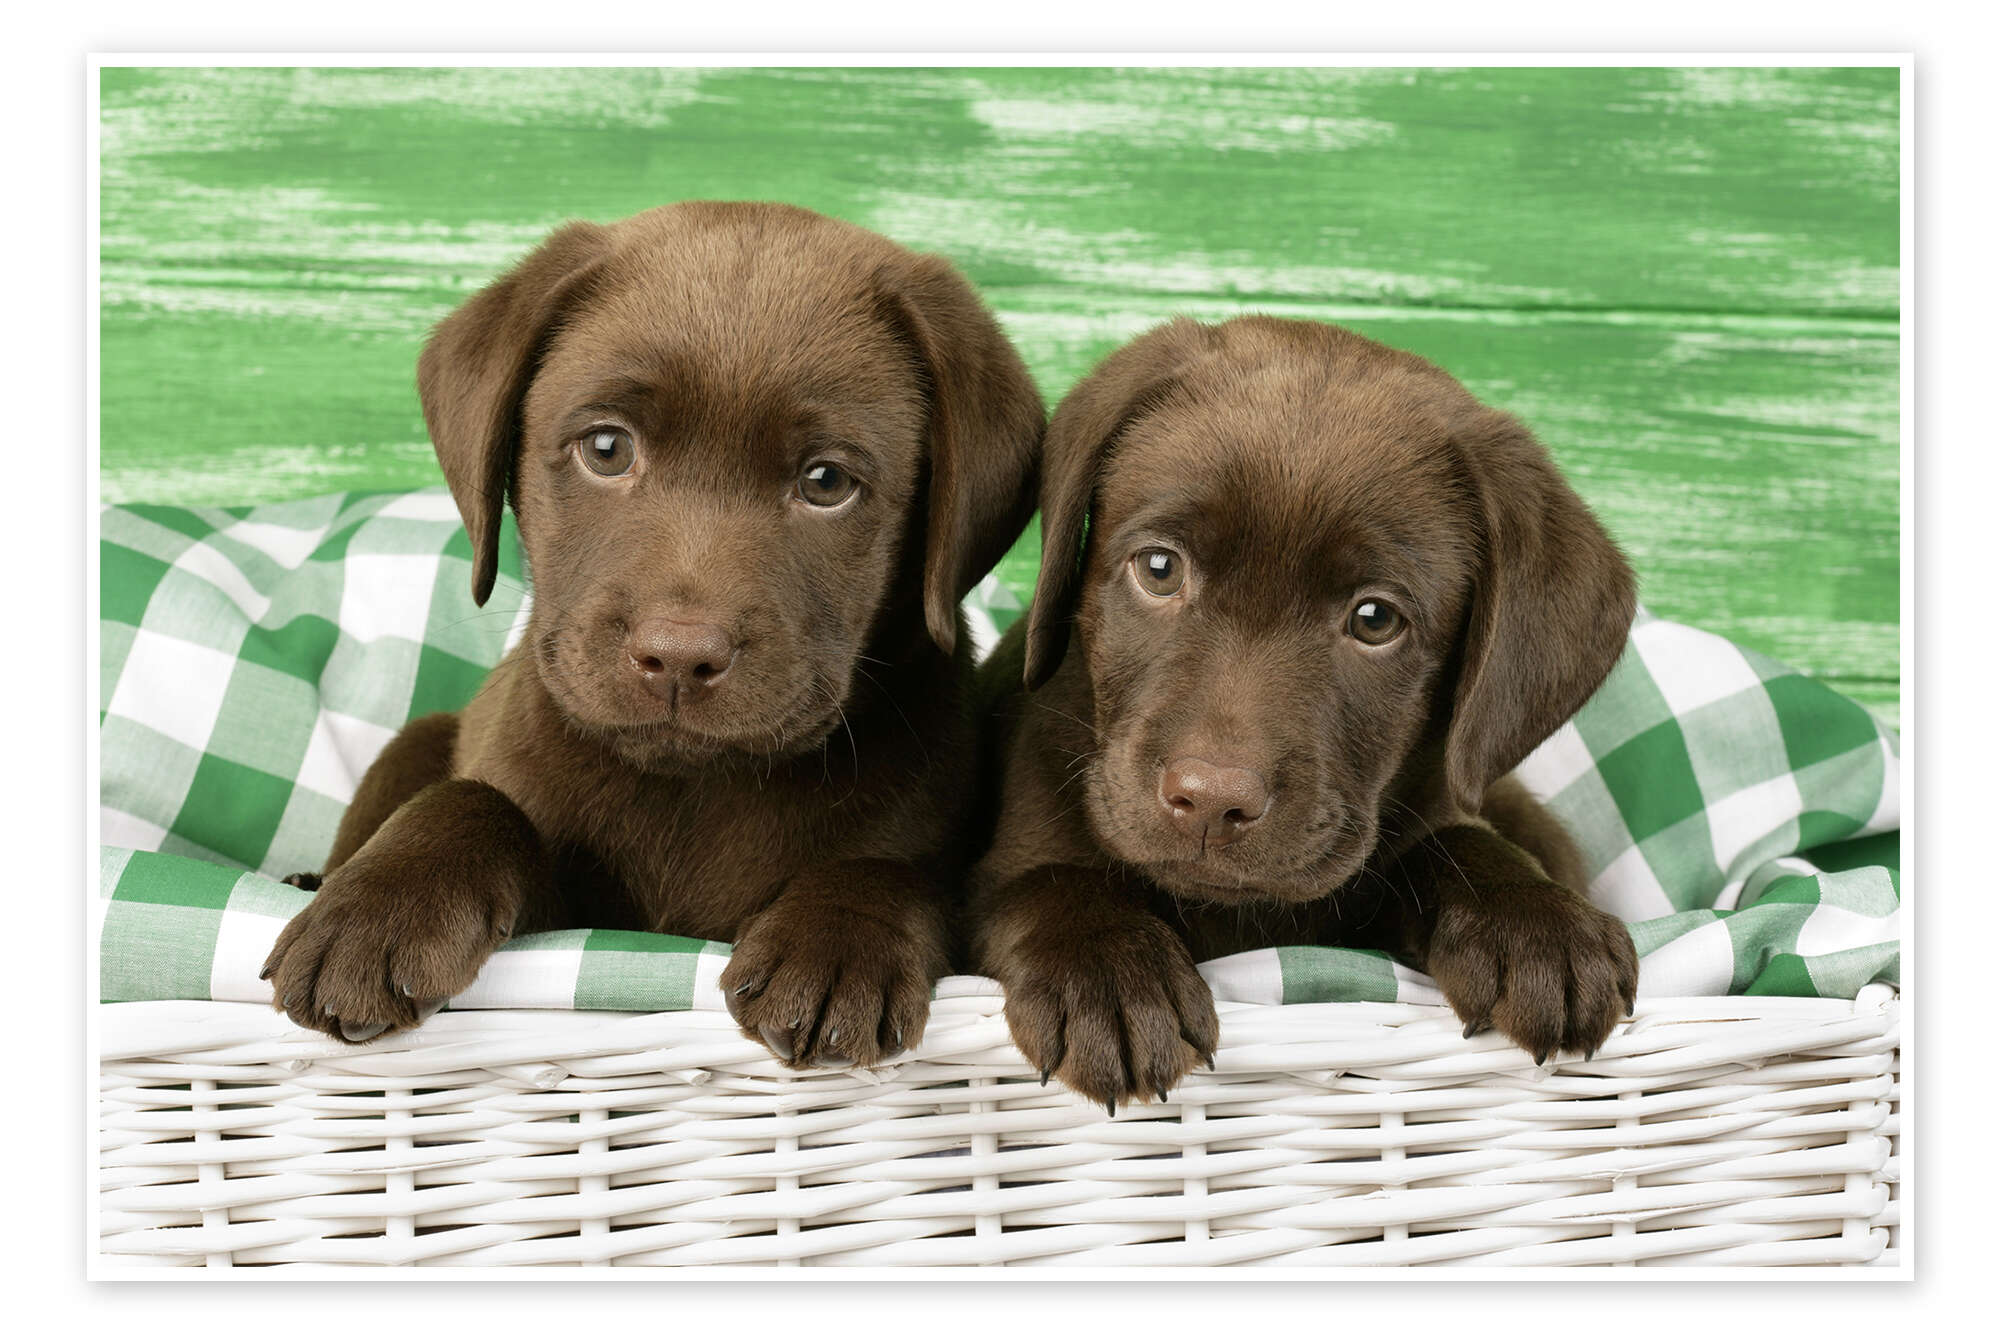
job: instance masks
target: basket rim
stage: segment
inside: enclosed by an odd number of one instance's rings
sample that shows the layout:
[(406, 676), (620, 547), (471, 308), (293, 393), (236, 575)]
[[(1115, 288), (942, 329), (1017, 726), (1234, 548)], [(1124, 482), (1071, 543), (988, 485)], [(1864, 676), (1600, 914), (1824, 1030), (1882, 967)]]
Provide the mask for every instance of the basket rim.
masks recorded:
[[(523, 1045), (522, 1059), (546, 1059), (566, 1048), (591, 1051), (685, 1046), (702, 1048), (699, 1055), (737, 1065), (748, 1055), (769, 1055), (742, 1035), (728, 1014), (702, 1009), (649, 1013), (628, 1011), (493, 1009), (439, 1012), (419, 1028), (355, 1047), (297, 1027), (278, 1009), (249, 1001), (173, 1000), (108, 1003), (95, 1006), (95, 1048), (102, 1063), (251, 1046), (288, 1061), (400, 1056), (462, 1048), (468, 1057), (498, 1057), (510, 1046)], [(1447, 1006), (1361, 1001), (1267, 1005), (1218, 1001), (1225, 1046), (1395, 1041), (1458, 1027)], [(1754, 1022), (1819, 1025), (1862, 1019), (1884, 1032), (1896, 1026), (1901, 995), (1896, 987), (1876, 982), (1851, 999), (1780, 996), (1701, 996), (1640, 999), (1634, 1016), (1604, 1048), (1612, 1054), (1620, 1040), (1665, 1026)], [(953, 1024), (999, 1022), (1005, 998), (997, 994), (942, 997), (932, 1004), (933, 1028), (920, 1047), (897, 1060), (935, 1058)], [(1506, 1042), (1495, 1033), (1460, 1043), (1466, 1051)]]

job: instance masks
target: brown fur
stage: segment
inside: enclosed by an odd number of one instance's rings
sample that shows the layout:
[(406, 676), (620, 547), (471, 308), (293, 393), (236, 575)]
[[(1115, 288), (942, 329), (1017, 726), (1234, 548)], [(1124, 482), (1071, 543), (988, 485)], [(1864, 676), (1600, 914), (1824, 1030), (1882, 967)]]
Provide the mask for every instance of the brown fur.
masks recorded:
[[(427, 424), (473, 543), (477, 601), (493, 587), (502, 501), (513, 502), (536, 595), (525, 637), (457, 718), (414, 721), (363, 780), (314, 903), (287, 927), (267, 963), (279, 1003), (298, 1023), (355, 1041), (416, 1023), (464, 985), (507, 933), (564, 926), (633, 927), (736, 942), (722, 981), (739, 1024), (797, 1065), (872, 1064), (917, 1040), (949, 947), (944, 891), (959, 869), (956, 838), (973, 770), (972, 669), (957, 604), (1026, 524), (1044, 408), (1020, 360), (966, 282), (947, 264), (846, 224), (782, 205), (701, 203), (657, 209), (609, 227), (573, 223), (438, 326), (418, 365)], [(803, 477), (828, 460), (860, 480), (852, 501), (833, 510), (808, 504)], [(637, 463), (622, 477), (593, 472), (584, 452), (606, 427), (625, 431)]]
[[(1471, 1029), (1490, 1023), (1531, 1050), (1594, 1049), (1632, 998), (1637, 966), (1623, 927), (1585, 901), (1581, 859), (1557, 823), (1504, 775), (1588, 697), (1620, 654), (1634, 606), (1628, 566), (1528, 432), (1427, 362), (1328, 325), (1253, 316), (1212, 327), (1175, 320), (1118, 351), (1061, 403), (1047, 436), (1042, 479), (1044, 562), (1032, 609), (985, 668), (984, 692), (1002, 695), (995, 722), (1001, 794), (994, 842), (971, 876), (973, 963), (1003, 981), (1016, 1043), (1049, 1074), (1106, 1104), (1164, 1092), (1215, 1048), (1216, 1018), (1195, 961), (1268, 945), (1337, 941), (1391, 948), (1431, 973)], [(1402, 612), (1402, 634), (1372, 647), (1348, 631), (1354, 610), (1372, 599)], [(1185, 581), (1172, 597), (1147, 593), (1134, 560), (1150, 549), (1173, 552)]]

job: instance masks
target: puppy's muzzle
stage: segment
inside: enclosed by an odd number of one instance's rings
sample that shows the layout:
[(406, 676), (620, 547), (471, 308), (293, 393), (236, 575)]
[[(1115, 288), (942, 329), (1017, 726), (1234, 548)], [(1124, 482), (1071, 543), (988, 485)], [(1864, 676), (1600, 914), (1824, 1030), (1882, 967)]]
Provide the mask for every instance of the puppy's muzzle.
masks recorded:
[(1204, 848), (1225, 846), (1243, 837), (1267, 812), (1272, 801), (1264, 778), (1252, 769), (1236, 766), (1220, 766), (1200, 758), (1185, 755), (1166, 764), (1159, 781), (1159, 800), (1164, 819), (1180, 836), (1199, 841)]
[(711, 623), (686, 621), (657, 616), (633, 627), (624, 645), (629, 662), (651, 692), (664, 700), (692, 703), (712, 693), (724, 681), (739, 656), (741, 646), (724, 627)]

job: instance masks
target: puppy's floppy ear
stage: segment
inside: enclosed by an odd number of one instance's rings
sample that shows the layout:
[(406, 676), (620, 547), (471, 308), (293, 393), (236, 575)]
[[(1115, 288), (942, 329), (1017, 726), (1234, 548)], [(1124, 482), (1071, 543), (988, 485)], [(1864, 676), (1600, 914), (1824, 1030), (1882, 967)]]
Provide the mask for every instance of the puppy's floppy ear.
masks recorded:
[(884, 265), (876, 275), (884, 316), (915, 354), (926, 382), (929, 476), (924, 568), (924, 605), (928, 632), (947, 655), (956, 648), (959, 603), (1017, 539), (1033, 510), (1036, 457), (1046, 420), (1044, 404), (1021, 358), (968, 282), (949, 262), (936, 255), (916, 255)]
[(1120, 433), (1169, 393), (1180, 370), (1206, 346), (1211, 329), (1180, 317), (1150, 331), (1109, 356), (1065, 397), (1055, 413), (1044, 445), (1040, 491), (1042, 558), (1028, 621), (1024, 676), (1029, 689), (1039, 688), (1056, 671), (1065, 653), (1081, 579), (1084, 538), (1099, 475)]
[(525, 260), (460, 306), (434, 329), (418, 360), (418, 385), (425, 420), (443, 471), (470, 538), (474, 559), (472, 591), (475, 604), (485, 604), (495, 582), (501, 515), (520, 439), (520, 407), (549, 338), (610, 249), (607, 229), (588, 223), (572, 223), (556, 231)]
[(1482, 516), (1485, 550), (1469, 613), (1446, 744), (1446, 776), (1451, 794), (1462, 809), (1475, 812), (1488, 785), (1509, 771), (1578, 710), (1602, 682), (1622, 653), (1635, 611), (1634, 574), (1595, 517), (1558, 472), (1544, 447), (1513, 417), (1482, 407), (1455, 434), (1457, 448), (1471, 478)]

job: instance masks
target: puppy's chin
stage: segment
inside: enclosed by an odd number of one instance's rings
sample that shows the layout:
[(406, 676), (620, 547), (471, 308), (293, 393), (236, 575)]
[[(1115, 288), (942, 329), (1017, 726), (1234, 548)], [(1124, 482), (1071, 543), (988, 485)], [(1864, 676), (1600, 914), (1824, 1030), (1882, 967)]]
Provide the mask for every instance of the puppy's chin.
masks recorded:
[(1377, 826), (1373, 817), (1356, 816), (1336, 819), (1325, 829), (1256, 828), (1240, 840), (1220, 848), (1204, 848), (1166, 830), (1142, 803), (1138, 818), (1099, 779), (1091, 782), (1086, 804), (1087, 815), (1101, 843), (1116, 856), (1143, 872), (1158, 888), (1190, 901), (1238, 905), (1256, 902), (1301, 903), (1327, 897), (1361, 873), (1376, 844)]
[(1139, 868), (1160, 888), (1176, 897), (1195, 902), (1235, 905), (1263, 902), (1292, 904), (1316, 901), (1339, 890), (1358, 874), (1365, 863), (1365, 854), (1339, 854), (1288, 870), (1245, 869), (1239, 874), (1214, 853), (1196, 860), (1173, 860), (1139, 863)]
[(669, 772), (692, 767), (708, 767), (736, 760), (763, 763), (818, 751), (839, 724), (838, 714), (830, 713), (815, 717), (800, 717), (769, 731), (751, 731), (738, 734), (712, 734), (670, 719), (621, 725), (580, 723), (581, 728), (598, 738), (630, 765), (650, 771)]

